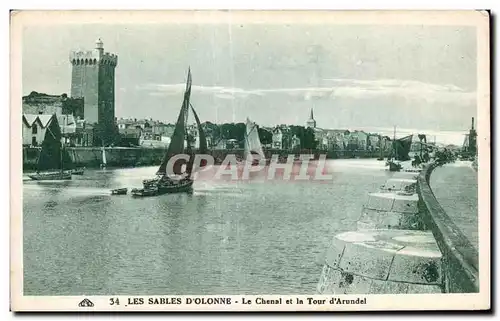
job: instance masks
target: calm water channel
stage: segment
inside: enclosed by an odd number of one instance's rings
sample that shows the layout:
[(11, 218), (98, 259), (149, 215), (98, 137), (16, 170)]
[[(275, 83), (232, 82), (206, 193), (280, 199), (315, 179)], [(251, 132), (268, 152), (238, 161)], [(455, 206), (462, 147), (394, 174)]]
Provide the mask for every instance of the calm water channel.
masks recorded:
[(24, 295), (92, 295), (220, 294), (313, 294), (321, 271), (324, 252), (334, 234), (356, 228), (355, 224), (368, 193), (376, 190), (392, 174), (384, 169), (384, 162), (373, 160), (330, 160), (327, 165), (335, 178), (328, 183), (271, 181), (196, 181), (193, 194), (174, 194), (148, 198), (133, 198), (129, 195), (111, 196), (108, 189), (122, 187), (141, 187), (141, 181), (154, 175), (156, 167), (125, 169), (87, 170), (84, 175), (67, 182), (39, 182), (24, 180), (23, 204), (24, 238)]

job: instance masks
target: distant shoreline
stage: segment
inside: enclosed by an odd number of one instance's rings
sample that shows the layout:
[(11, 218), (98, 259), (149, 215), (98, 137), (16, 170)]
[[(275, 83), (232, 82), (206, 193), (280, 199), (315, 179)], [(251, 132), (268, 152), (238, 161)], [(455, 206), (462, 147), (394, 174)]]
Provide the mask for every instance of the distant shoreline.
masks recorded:
[[(165, 152), (165, 148), (123, 147), (105, 147), (108, 168), (127, 168), (151, 166), (159, 166), (164, 156)], [(263, 149), (267, 159), (276, 154), (283, 158), (289, 155), (312, 154), (317, 158), (321, 155), (326, 155), (326, 159), (380, 158), (380, 152), (376, 151), (365, 151), (361, 150), (355, 151), (336, 150), (331, 151), (317, 150), (293, 150)], [(100, 168), (102, 160), (102, 147), (71, 147), (67, 149), (76, 167), (96, 168)], [(23, 172), (34, 171), (36, 167), (38, 156), (40, 149), (25, 147), (23, 150)], [(244, 153), (244, 149), (228, 149), (224, 150), (210, 150), (207, 154), (213, 156), (215, 161), (215, 165), (220, 165), (224, 159), (228, 154), (234, 154), (238, 157), (243, 157)]]

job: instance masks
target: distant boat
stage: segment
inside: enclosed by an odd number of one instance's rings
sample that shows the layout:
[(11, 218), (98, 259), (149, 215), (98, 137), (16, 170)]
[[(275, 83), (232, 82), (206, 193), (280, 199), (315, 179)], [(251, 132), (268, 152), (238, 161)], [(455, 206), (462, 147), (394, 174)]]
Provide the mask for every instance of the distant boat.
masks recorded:
[(37, 162), (37, 170), (35, 174), (28, 175), (31, 179), (39, 181), (44, 180), (71, 180), (71, 173), (74, 168), (74, 165), (62, 141), (62, 136), (60, 128), (57, 121), (57, 118), (54, 116), (50, 124), (48, 124), (40, 153)]
[(85, 167), (81, 168), (78, 168), (71, 171), (71, 174), (74, 175), (83, 175), (84, 173)]
[[(190, 142), (186, 127), (188, 113), (190, 106), (195, 118), (199, 135), (199, 154), (206, 154), (208, 150), (206, 137), (197, 114), (190, 102), (191, 86), (192, 79), (190, 70), (189, 68), (186, 87), (184, 98), (171, 140), (162, 162), (158, 170), (154, 179), (144, 180), (142, 189), (135, 189), (131, 190), (132, 195), (141, 197), (148, 196), (153, 196), (171, 193), (192, 192), (193, 180), (191, 176), (193, 170), (194, 160), (194, 155), (191, 149)], [(173, 177), (169, 176), (166, 169), (168, 161), (174, 156), (179, 154), (187, 154), (191, 155), (190, 159), (184, 163), (177, 161), (174, 165), (173, 172), (177, 177)], [(183, 178), (179, 175), (183, 174), (182, 169), (184, 165), (186, 166), (185, 177)], [(186, 141), (187, 143), (187, 148), (183, 148)]]
[(106, 152), (104, 146), (102, 146), (102, 160), (100, 166), (103, 169), (105, 169), (107, 165), (106, 154)]
[(394, 129), (394, 137), (392, 147), (392, 153), (391, 151), (392, 157), (386, 161), (386, 165), (388, 165), (390, 171), (400, 171), (402, 168), (401, 161), (405, 161), (410, 160), (409, 154), (411, 146), (412, 140), (413, 135), (406, 136), (402, 138), (396, 140), (396, 126)]
[(126, 188), (117, 188), (119, 189), (115, 189), (111, 190), (111, 194), (114, 195), (123, 195), (127, 194), (128, 189)]
[(246, 122), (246, 127), (244, 135), (244, 158), (241, 163), (245, 164), (248, 160), (251, 154), (253, 159), (252, 165), (258, 165), (260, 161), (253, 156), (257, 154), (259, 159), (265, 159), (265, 157), (258, 132), (258, 126), (247, 117)]

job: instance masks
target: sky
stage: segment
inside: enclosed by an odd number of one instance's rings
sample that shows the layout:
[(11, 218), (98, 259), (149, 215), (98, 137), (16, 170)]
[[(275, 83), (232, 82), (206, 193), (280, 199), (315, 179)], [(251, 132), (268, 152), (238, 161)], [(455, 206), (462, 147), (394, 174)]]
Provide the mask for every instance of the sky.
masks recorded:
[(70, 50), (92, 50), (96, 40), (101, 37), (106, 51), (118, 54), (115, 85), (115, 108), (117, 117), (150, 118), (174, 123), (180, 109), (188, 68), (192, 70), (193, 83), (191, 100), (202, 121), (222, 122), (242, 122), (248, 117), (262, 126), (281, 124), (305, 125), (312, 107), (318, 128), (367, 129), (388, 134), (397, 126), (399, 136), (412, 130), (433, 134), (455, 136), (453, 143), (461, 143), (473, 117), (477, 115), (476, 98), (476, 36), (474, 27), (446, 26), (321, 25), (275, 24), (164, 24), (39, 25), (24, 28), (23, 35), (22, 95), (35, 91), (55, 94), (70, 93), (71, 77)]

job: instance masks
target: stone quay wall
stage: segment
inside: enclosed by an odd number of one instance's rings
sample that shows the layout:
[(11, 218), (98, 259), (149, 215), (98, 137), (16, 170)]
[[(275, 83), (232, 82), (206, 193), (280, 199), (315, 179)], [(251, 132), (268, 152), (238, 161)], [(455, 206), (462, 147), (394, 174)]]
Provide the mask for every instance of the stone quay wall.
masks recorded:
[[(126, 147), (105, 147), (106, 155), (107, 165), (111, 167), (123, 167), (146, 166), (159, 165), (163, 158), (166, 150), (162, 148)], [(379, 156), (377, 152), (363, 151), (311, 151), (307, 150), (295, 151), (272, 149), (263, 150), (269, 159), (274, 153), (285, 157), (290, 154), (312, 154), (317, 156), (321, 154), (326, 154), (328, 159), (361, 157), (362, 158), (375, 158)], [(74, 163), (78, 166), (82, 166), (91, 168), (100, 166), (102, 159), (102, 147), (68, 147), (67, 149)], [(40, 152), (40, 148), (23, 147), (23, 170), (35, 169), (38, 158)], [(211, 150), (207, 153), (210, 154), (216, 159), (216, 163), (220, 163), (228, 154), (234, 154), (242, 158), (244, 154), (244, 149), (232, 149), (230, 150)]]
[(478, 267), (478, 253), (468, 240), (448, 216), (437, 201), (429, 184), (429, 178), (436, 165), (432, 163), (415, 172), (410, 168), (397, 173), (375, 192), (369, 194), (368, 202), (362, 206), (360, 218), (357, 223), (357, 230), (338, 234), (333, 237), (331, 245), (327, 249), (323, 267), (317, 286), (318, 294), (364, 294), (443, 293), (473, 293), (479, 291)]
[[(468, 239), (450, 218), (439, 203), (433, 193), (429, 183), (432, 172), (437, 166), (436, 164), (431, 164), (424, 169), (418, 177), (418, 191), (421, 202), (421, 213), (426, 226), (431, 230), (443, 255), (443, 259), (445, 286), (446, 293), (474, 293), (479, 292), (479, 259), (478, 252)], [(476, 216), (477, 213), (470, 213)]]

